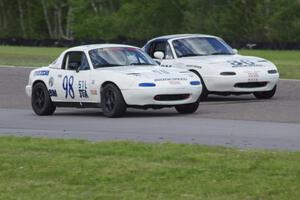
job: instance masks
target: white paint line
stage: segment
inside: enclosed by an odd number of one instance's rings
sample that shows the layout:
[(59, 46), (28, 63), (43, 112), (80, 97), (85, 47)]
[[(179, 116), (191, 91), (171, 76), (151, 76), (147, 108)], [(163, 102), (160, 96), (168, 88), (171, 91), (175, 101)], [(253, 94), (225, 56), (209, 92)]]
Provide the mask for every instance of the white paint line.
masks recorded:
[(21, 66), (17, 66), (5, 65), (0, 65), (1, 68), (24, 68), (29, 69), (27, 68), (33, 69), (38, 67)]
[(279, 79), (282, 81), (298, 81), (296, 82), (300, 81), (300, 79)]

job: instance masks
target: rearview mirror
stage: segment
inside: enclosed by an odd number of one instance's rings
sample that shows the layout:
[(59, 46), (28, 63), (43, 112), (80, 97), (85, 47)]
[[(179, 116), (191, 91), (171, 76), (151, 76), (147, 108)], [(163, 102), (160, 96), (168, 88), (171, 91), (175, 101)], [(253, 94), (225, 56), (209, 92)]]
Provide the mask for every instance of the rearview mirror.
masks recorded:
[(233, 49), (233, 53), (236, 54), (238, 54), (238, 50), (237, 49)]
[(157, 60), (158, 59), (162, 60), (164, 57), (164, 52), (160, 51), (156, 51), (155, 53), (154, 51), (154, 56)]

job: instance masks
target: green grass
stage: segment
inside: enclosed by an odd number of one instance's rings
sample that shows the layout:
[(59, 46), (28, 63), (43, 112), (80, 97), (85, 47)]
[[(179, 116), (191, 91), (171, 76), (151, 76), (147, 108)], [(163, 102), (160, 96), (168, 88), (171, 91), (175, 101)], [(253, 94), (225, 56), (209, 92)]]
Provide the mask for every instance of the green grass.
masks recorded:
[(300, 152), (257, 151), (195, 145), (171, 144), (149, 144), (129, 142), (110, 142), (92, 143), (87, 141), (0, 137), (0, 198), (5, 200), (18, 199), (26, 200), (31, 199), (55, 200), (60, 199), (118, 199), (131, 200), (152, 199), (171, 200), (184, 199), (191, 200), (195, 199), (216, 200), (298, 200), (300, 195)]
[[(43, 66), (47, 65), (57, 58), (58, 56), (65, 48), (58, 48), (36, 47), (26, 47), (4, 46), (0, 46), (0, 65), (26, 66), (31, 66), (36, 67)], [(281, 78), (300, 79), (300, 51), (286, 51), (264, 50), (241, 50), (240, 53), (244, 55), (250, 55), (262, 57), (270, 60), (276, 64), (279, 70)]]
[(242, 50), (241, 49), (240, 54), (244, 55), (248, 55), (261, 57), (269, 60), (273, 62), (277, 66), (280, 73), (280, 77), (282, 78), (295, 79), (300, 79), (300, 51), (292, 51), (272, 50)]
[(49, 64), (53, 61), (59, 56), (61, 52), (65, 50), (64, 48), (40, 47), (26, 47), (6, 46), (0, 46), (0, 65), (24, 66), (28, 66), (37, 67), (44, 66)]

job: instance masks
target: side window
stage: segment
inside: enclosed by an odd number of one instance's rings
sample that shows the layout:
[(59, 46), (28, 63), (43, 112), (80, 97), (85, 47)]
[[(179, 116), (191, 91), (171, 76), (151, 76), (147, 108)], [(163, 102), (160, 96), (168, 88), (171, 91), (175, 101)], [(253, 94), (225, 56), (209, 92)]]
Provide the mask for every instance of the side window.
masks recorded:
[(165, 55), (165, 50), (166, 42), (157, 42), (155, 46), (155, 49), (153, 53), (157, 51), (160, 51), (164, 53)]
[(154, 54), (153, 56), (154, 53), (155, 44), (157, 43), (153, 42), (149, 44), (146, 49), (146, 53), (151, 57), (154, 58)]
[(166, 44), (165, 55), (165, 59), (173, 59), (174, 58), (173, 55), (171, 48), (169, 44)]
[(89, 70), (90, 68), (88, 61), (85, 54), (82, 52), (68, 52), (65, 56), (63, 61), (62, 68), (62, 69), (71, 70), (77, 70), (75, 69), (84, 70)]
[(156, 51), (160, 51), (164, 53), (165, 55), (166, 53), (166, 42), (164, 41), (155, 41), (150, 44), (149, 45), (148, 50), (147, 48), (147, 53), (153, 58), (154, 58), (154, 54)]
[(79, 70), (89, 70), (90, 68), (87, 58), (84, 52), (83, 54), (82, 52), (81, 63)]

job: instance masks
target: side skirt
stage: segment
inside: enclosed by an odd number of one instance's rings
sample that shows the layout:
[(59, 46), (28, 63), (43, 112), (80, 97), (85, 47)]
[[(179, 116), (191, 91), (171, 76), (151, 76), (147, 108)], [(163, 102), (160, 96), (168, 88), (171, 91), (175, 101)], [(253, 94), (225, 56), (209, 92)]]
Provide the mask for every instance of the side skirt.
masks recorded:
[(83, 108), (101, 108), (101, 104), (99, 103), (91, 103), (75, 102), (52, 102), (58, 107), (68, 107)]

